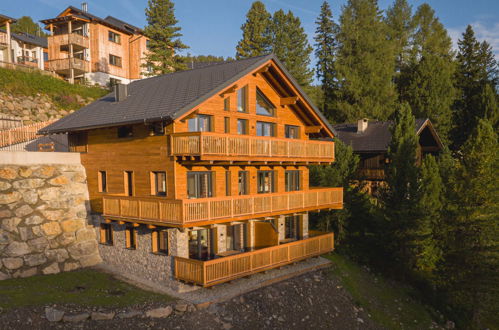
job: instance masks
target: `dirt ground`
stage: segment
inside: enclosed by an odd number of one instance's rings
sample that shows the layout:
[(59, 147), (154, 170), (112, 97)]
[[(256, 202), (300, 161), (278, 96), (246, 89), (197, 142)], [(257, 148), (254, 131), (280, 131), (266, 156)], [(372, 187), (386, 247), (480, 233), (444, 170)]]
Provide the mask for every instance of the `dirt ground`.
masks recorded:
[[(175, 312), (166, 319), (155, 319), (140, 317), (129, 319), (115, 319), (107, 321), (96, 321), (88, 320), (77, 323), (50, 323), (45, 319), (43, 306), (32, 308), (25, 308), (0, 312), (0, 329), (184, 329), (350, 329), (380, 329), (365, 311), (355, 306), (350, 296), (328, 270), (319, 270), (266, 287), (243, 295), (223, 303), (213, 304), (207, 308), (188, 313), (181, 313)], [(61, 310), (74, 310), (76, 306), (56, 306)], [(137, 309), (146, 309), (151, 306), (133, 306)]]

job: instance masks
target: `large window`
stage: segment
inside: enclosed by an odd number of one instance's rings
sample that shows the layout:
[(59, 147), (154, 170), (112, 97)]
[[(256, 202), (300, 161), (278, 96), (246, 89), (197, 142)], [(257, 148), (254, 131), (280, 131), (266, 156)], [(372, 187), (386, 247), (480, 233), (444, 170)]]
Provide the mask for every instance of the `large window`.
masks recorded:
[(275, 132), (274, 123), (257, 121), (257, 136), (265, 136), (270, 137), (275, 136)]
[(212, 179), (213, 173), (209, 171), (203, 172), (193, 172), (187, 172), (187, 188), (188, 198), (201, 198), (212, 197), (213, 195)]
[(257, 174), (258, 193), (272, 193), (275, 191), (274, 186), (274, 171), (270, 170), (268, 171), (258, 171)]
[(299, 228), (300, 216), (289, 216), (285, 217), (285, 239), (299, 239)]
[(160, 171), (156, 172), (151, 172), (152, 185), (151, 195), (161, 196), (165, 196), (167, 195), (166, 184), (166, 172)]
[(238, 119), (237, 122), (237, 130), (238, 134), (243, 135), (249, 134), (248, 133), (248, 120), (244, 119)]
[(238, 176), (238, 191), (239, 195), (245, 195), (249, 194), (248, 184), (248, 180), (249, 174), (248, 176), (248, 171), (239, 171)]
[(121, 36), (118, 34), (114, 32), (110, 31), (108, 31), (108, 40), (115, 43), (120, 44), (121, 42)]
[(294, 139), (298, 139), (299, 137), (299, 127), (297, 126), (289, 125), (285, 125), (285, 137), (287, 138)]
[(121, 57), (110, 54), (109, 57), (109, 63), (112, 65), (120, 67), (122, 66), (122, 61)]
[(211, 131), (212, 123), (212, 117), (209, 115), (197, 115), (197, 116), (188, 120), (188, 128), (189, 132), (206, 132)]
[(300, 190), (300, 171), (298, 170), (291, 170), (285, 172), (285, 183), (286, 191), (296, 191)]
[(106, 171), (99, 171), (98, 174), (98, 191), (103, 193), (107, 192), (107, 175)]
[(259, 89), (257, 89), (256, 94), (256, 113), (259, 115), (270, 116), (274, 116), (275, 114), (275, 107)]
[(153, 253), (162, 254), (168, 254), (168, 232), (165, 230), (155, 230), (151, 232), (152, 238), (152, 251)]
[(194, 230), (189, 232), (189, 258), (192, 259), (205, 260), (210, 259), (211, 255), (211, 230), (207, 229), (203, 229), (199, 230)]
[(238, 90), (237, 93), (237, 110), (240, 112), (248, 112), (247, 99), (247, 86), (244, 86), (244, 87)]

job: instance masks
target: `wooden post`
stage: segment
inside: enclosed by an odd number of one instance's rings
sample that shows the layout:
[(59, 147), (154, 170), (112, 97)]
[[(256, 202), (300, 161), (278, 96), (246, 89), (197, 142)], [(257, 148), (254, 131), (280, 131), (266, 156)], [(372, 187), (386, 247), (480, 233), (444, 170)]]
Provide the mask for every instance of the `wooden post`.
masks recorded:
[(6, 25), (7, 41), (8, 45), (7, 54), (7, 62), (12, 63), (13, 63), (12, 54), (11, 35), (10, 26), (10, 22), (8, 21), (7, 20)]
[(72, 26), (72, 22), (70, 21), (68, 21), (68, 33), (69, 53), (69, 61), (70, 75), (69, 82), (72, 84), (74, 84), (74, 70), (73, 66), (74, 64), (73, 62), (74, 58), (73, 49), (73, 45), (71, 41)]

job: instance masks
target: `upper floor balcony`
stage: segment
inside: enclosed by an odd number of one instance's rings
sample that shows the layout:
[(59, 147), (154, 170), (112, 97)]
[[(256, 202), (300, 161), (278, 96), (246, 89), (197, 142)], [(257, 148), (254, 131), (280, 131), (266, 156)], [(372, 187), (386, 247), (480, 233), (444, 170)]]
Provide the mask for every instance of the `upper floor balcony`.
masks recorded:
[(18, 56), (17, 59), (17, 63), (27, 65), (27, 66), (38, 67), (38, 59), (33, 57), (23, 56)]
[(61, 34), (49, 36), (48, 39), (49, 45), (52, 45), (56, 47), (56, 49), (61, 46), (63, 50), (67, 50), (68, 47), (71, 43), (75, 49), (72, 50), (77, 51), (86, 48), (90, 48), (90, 41), (88, 37), (83, 35), (79, 33), (67, 33), (65, 34)]
[(239, 220), (245, 220), (259, 217), (274, 216), (290, 213), (289, 211), (300, 212), (323, 209), (341, 209), (343, 205), (343, 188), (322, 188), (291, 192), (233, 196), (207, 198), (175, 200), (158, 197), (153, 197), (103, 196), (103, 216), (115, 219), (123, 219), (136, 220), (153, 223), (161, 223), (188, 227), (208, 221)]
[(90, 71), (90, 62), (77, 58), (63, 58), (61, 59), (48, 60), (48, 66), (50, 71), (54, 71), (63, 74), (69, 74), (70, 69), (75, 69), (75, 74), (79, 74)]
[(171, 137), (171, 155), (185, 157), (193, 157), (192, 160), (209, 161), (232, 161), (255, 162), (284, 162), (325, 163), (330, 163), (334, 161), (334, 142), (330, 141), (308, 140), (268, 137), (244, 135), (238, 135), (224, 134), (209, 132), (190, 132), (186, 133), (174, 133)]

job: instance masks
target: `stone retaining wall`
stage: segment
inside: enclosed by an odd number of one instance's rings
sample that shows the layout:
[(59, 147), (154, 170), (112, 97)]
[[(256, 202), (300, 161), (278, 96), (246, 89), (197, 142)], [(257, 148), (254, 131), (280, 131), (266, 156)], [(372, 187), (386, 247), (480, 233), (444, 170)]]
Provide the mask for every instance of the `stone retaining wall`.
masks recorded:
[[(93, 265), (101, 262), (97, 246), (96, 235), (90, 220), (85, 170), (82, 166), (74, 162), (73, 156), (64, 161), (71, 164), (36, 164), (36, 160), (27, 166), (18, 165), (0, 164), (0, 280), (19, 277), (26, 277), (38, 274), (51, 274)], [(57, 153), (51, 153), (54, 159), (58, 158)], [(39, 153), (24, 153), (33, 154), (34, 160)]]

